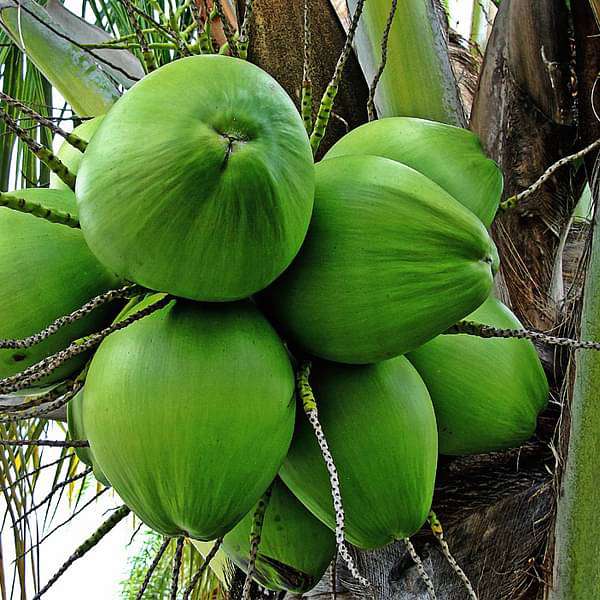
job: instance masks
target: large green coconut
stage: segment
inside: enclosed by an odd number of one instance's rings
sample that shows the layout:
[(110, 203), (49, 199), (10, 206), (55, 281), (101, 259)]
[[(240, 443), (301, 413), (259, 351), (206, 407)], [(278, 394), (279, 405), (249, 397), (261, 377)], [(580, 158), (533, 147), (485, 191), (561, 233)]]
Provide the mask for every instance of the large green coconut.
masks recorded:
[(498, 209), (503, 187), (502, 174), (497, 165), (485, 155), (477, 136), (468, 130), (438, 122), (408, 117), (393, 117), (370, 122), (355, 129), (343, 137), (330, 149), (325, 158), (349, 155), (377, 155), (401, 162), (424, 174), (443, 188), (457, 200), (476, 214), (486, 226), (490, 226)]
[(306, 241), (294, 263), (264, 294), (264, 306), (291, 339), (312, 354), (338, 362), (355, 363), (374, 362), (405, 353), (444, 331), (483, 302), (491, 290), (493, 274), (497, 267), (497, 251), (485, 228), (475, 216), (424, 175), (398, 162), (375, 156), (347, 156), (323, 161), (316, 166), (317, 179), (314, 214)]
[[(81, 161), (83, 157), (83, 153), (81, 152), (66, 141), (64, 141), (57, 152), (57, 156), (69, 170), (72, 174), (77, 175)], [(84, 122), (73, 130), (73, 133), (88, 143), (99, 126), (104, 116), (99, 116)], [(50, 188), (55, 189), (70, 189), (56, 174), (50, 173)]]
[[(435, 409), (439, 432), (440, 453), (454, 455), (489, 452), (518, 446), (534, 433), (538, 413), (545, 408), (548, 396), (548, 382), (533, 344), (529, 340), (506, 339), (485, 339), (463, 334), (439, 335), (408, 356), (428, 387)], [(492, 296), (483, 305), (465, 319), (500, 328), (521, 329), (522, 325), (509, 309)]]
[[(71, 440), (87, 440), (83, 418), (83, 409), (84, 393), (82, 388), (70, 401), (67, 406), (67, 417), (69, 436)], [(110, 487), (110, 484), (101, 470), (98, 466), (90, 447), (76, 447), (75, 452), (80, 461), (86, 465), (93, 468), (94, 478), (105, 486)]]
[[(278, 477), (273, 486), (271, 498), (265, 512), (255, 571), (254, 579), (264, 587), (277, 591), (287, 590), (297, 594), (301, 594), (313, 588), (323, 576), (335, 553), (336, 547), (334, 533), (314, 517), (295, 497), (281, 481)], [(247, 568), (250, 545), (250, 536), (254, 514), (253, 508), (236, 527), (225, 536), (223, 544), (224, 551), (237, 566), (244, 570)]]
[[(0, 338), (24, 338), (44, 328), (57, 318), (73, 311), (95, 296), (118, 286), (118, 280), (101, 265), (89, 250), (80, 230), (3, 207), (0, 211), (0, 321)], [(0, 378), (16, 374), (47, 356), (65, 348), (71, 342), (105, 326), (113, 315), (113, 308), (109, 305), (95, 311), (83, 319), (63, 328), (40, 344), (28, 348), (14, 350), (0, 349)], [(75, 196), (70, 190), (30, 189), (14, 191), (10, 194), (55, 210), (76, 214)], [(44, 384), (59, 381), (81, 367), (84, 360), (82, 356), (65, 364), (44, 380)]]
[(253, 64), (235, 58), (215, 55), (188, 57), (162, 67), (140, 81), (119, 100), (104, 119), (85, 152), (77, 178), (76, 191), (85, 239), (99, 259), (125, 278), (157, 290), (196, 300), (220, 301), (244, 298), (269, 285), (290, 263), (302, 244), (309, 224), (314, 194), (314, 167), (308, 138), (293, 102), (275, 80)]
[(105, 339), (92, 359), (85, 385), (84, 422), (92, 452), (100, 467), (119, 495), (151, 528), (164, 534), (209, 540), (224, 535), (250, 510), (272, 481), (289, 446), (294, 422), (294, 386), (293, 373), (285, 348), (270, 325), (251, 303), (219, 304), (201, 304), (178, 300)]
[[(425, 385), (412, 365), (402, 356), (373, 365), (355, 366), (320, 363), (314, 366), (311, 382), (319, 408), (320, 420), (339, 474), (341, 493), (346, 519), (346, 538), (360, 548), (374, 548), (411, 535), (419, 529), (426, 519), (431, 506), (437, 462), (437, 429), (432, 404)], [(280, 471), (282, 480), (309, 510), (332, 529), (335, 524), (329, 478), (312, 429), (305, 416), (299, 414), (292, 445)]]

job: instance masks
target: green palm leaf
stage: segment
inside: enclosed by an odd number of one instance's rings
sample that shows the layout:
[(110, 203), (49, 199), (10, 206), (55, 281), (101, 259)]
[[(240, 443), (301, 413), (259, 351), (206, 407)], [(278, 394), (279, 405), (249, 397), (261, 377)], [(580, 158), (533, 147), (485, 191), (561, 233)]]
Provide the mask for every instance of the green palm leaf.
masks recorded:
[[(99, 67), (99, 61), (88, 51), (81, 48), (69, 38), (42, 7), (32, 0), (20, 0), (17, 8), (12, 0), (0, 0), (0, 20), (13, 42), (26, 51), (27, 55), (80, 116), (93, 116), (105, 113), (119, 96), (118, 88), (106, 72)], [(112, 68), (121, 68), (111, 63)]]

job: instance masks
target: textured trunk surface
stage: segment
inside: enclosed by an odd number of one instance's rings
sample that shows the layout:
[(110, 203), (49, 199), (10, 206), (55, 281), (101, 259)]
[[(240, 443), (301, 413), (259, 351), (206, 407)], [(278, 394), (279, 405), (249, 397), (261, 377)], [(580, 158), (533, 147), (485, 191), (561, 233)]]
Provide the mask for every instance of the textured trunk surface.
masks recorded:
[[(303, 0), (255, 0), (250, 38), (249, 59), (263, 68), (277, 79), (299, 106), (303, 74)], [(332, 75), (346, 37), (343, 29), (329, 0), (309, 0), (309, 10), (311, 22), (311, 65), (310, 74), (313, 86), (313, 100), (316, 108)], [(332, 144), (349, 130), (367, 121), (366, 105), (368, 94), (368, 87), (356, 60), (353, 54), (348, 61), (335, 105), (328, 133), (321, 144), (319, 155), (323, 155)]]

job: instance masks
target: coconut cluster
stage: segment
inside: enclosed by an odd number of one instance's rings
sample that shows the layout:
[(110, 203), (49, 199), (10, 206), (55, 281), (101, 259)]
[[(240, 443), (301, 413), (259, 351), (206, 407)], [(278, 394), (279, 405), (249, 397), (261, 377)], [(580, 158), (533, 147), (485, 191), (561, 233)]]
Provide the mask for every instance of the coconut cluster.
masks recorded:
[[(461, 319), (499, 327), (521, 327), (511, 311), (491, 295), (499, 256), (488, 232), (502, 193), (502, 175), (471, 132), (444, 124), (399, 117), (368, 123), (347, 134), (315, 165), (304, 125), (291, 99), (274, 79), (251, 63), (224, 56), (197, 56), (176, 61), (153, 72), (130, 89), (106, 115), (87, 122), (75, 132), (90, 142), (83, 155), (66, 144), (58, 155), (77, 177), (75, 194), (56, 179), (50, 189), (18, 192), (79, 217), (80, 230), (0, 208), (1, 239), (10, 241), (1, 261), (0, 307), (5, 311), (0, 338), (24, 337), (102, 292), (131, 281), (146, 289), (116, 313), (104, 308), (29, 351), (0, 350), (0, 376), (7, 377), (87, 333), (130, 318), (133, 323), (107, 337), (88, 360), (83, 388), (68, 405), (71, 438), (89, 440), (90, 448), (78, 448), (78, 455), (146, 524), (162, 534), (206, 541), (224, 537), (223, 551), (242, 568), (247, 568), (254, 508), (271, 485), (254, 578), (267, 588), (302, 593), (316, 585), (335, 553), (335, 518), (329, 476), (317, 441), (297, 399), (295, 376), (301, 362), (312, 360), (311, 383), (324, 433), (339, 474), (348, 541), (363, 549), (376, 548), (411, 535), (421, 528), (431, 508), (438, 454), (481, 453), (519, 445), (531, 435), (548, 395), (548, 384), (534, 348), (528, 340), (487, 340), (444, 332)], [(67, 362), (48, 382), (63, 380), (83, 368), (83, 360)]]

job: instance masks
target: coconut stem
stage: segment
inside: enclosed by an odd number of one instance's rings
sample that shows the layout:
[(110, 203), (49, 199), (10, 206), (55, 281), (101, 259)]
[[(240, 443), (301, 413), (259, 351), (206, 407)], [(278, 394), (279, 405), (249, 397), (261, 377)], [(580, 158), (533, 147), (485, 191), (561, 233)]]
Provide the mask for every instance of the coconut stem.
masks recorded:
[(377, 87), (385, 68), (387, 61), (387, 56), (389, 36), (397, 8), (398, 0), (392, 0), (391, 7), (384, 30), (381, 45), (381, 60), (377, 71), (372, 81), (369, 91), (367, 106), (368, 120), (372, 121), (376, 119), (376, 113), (374, 103), (374, 97)]
[[(103, 47), (112, 45), (125, 43), (132, 40), (136, 40), (136, 33), (129, 33), (131, 34), (124, 35), (120, 37), (108, 40), (104, 42)], [(156, 28), (144, 28), (141, 30), (144, 35), (149, 34), (156, 33)], [(86, 47), (89, 45), (82, 44)]]
[(310, 25), (309, 0), (304, 0), (303, 23), (304, 44), (303, 55), (303, 76), (301, 100), (301, 114), (306, 131), (310, 135), (312, 128), (312, 113), (313, 107), (312, 82), (310, 76), (310, 54), (311, 34)]
[(239, 40), (238, 41), (239, 57), (243, 59), (247, 59), (247, 54), (249, 43), (249, 29), (253, 14), (253, 0), (245, 0), (244, 18), (240, 30)]
[[(130, 4), (131, 10), (148, 22), (167, 39), (169, 39), (176, 44), (182, 55), (189, 55), (191, 54), (188, 48), (176, 34), (167, 27), (157, 21), (149, 14), (138, 7), (132, 2)], [(154, 3), (155, 7), (159, 6), (158, 3)]]
[(184, 542), (185, 541), (183, 536), (180, 536), (177, 540), (176, 550), (173, 561), (173, 565), (171, 581), (171, 585), (170, 600), (177, 600), (177, 594), (179, 578), (181, 568), (183, 552)]
[(600, 138), (583, 149), (575, 153), (562, 158), (549, 167), (536, 181), (523, 191), (506, 199), (500, 203), (500, 210), (507, 210), (513, 208), (519, 204), (519, 202), (533, 194), (562, 167), (569, 163), (580, 159), (590, 152), (600, 148)]
[(20, 373), (0, 380), (0, 394), (5, 394), (25, 389), (51, 373), (67, 361), (76, 356), (98, 346), (102, 340), (112, 333), (125, 328), (131, 324), (165, 307), (173, 298), (169, 294), (150, 305), (130, 315), (121, 321), (115, 323), (96, 333), (71, 343), (66, 349), (48, 357), (31, 366)]
[(74, 562), (82, 557), (90, 550), (94, 547), (120, 522), (130, 513), (130, 509), (126, 506), (122, 505), (97, 529), (95, 533), (76, 549), (75, 551), (52, 577), (46, 585), (34, 596), (33, 600), (39, 600), (64, 573)]
[(69, 213), (61, 211), (50, 209), (40, 204), (29, 201), (23, 198), (2, 192), (0, 192), (0, 206), (6, 207), (16, 211), (32, 215), (36, 217), (41, 218), (50, 222), (65, 225), (74, 228), (79, 228), (80, 224), (77, 218)]
[(202, 575), (210, 564), (223, 542), (223, 538), (218, 538), (215, 542), (201, 565), (194, 575), (185, 591), (181, 600), (188, 600), (198, 583)]
[(27, 133), (24, 129), (20, 127), (16, 121), (2, 109), (0, 109), (0, 117), (8, 129), (14, 133), (30, 150), (33, 154), (64, 182), (69, 188), (73, 190), (75, 186), (75, 177), (62, 162), (48, 149), (31, 137)]
[(151, 578), (159, 563), (163, 555), (171, 542), (171, 538), (166, 537), (157, 552), (146, 573), (145, 577), (139, 590), (136, 596), (136, 600), (142, 600), (144, 594), (150, 582)]
[(84, 384), (81, 382), (77, 382), (71, 389), (49, 402), (41, 403), (39, 406), (25, 410), (21, 410), (15, 411), (15, 414), (0, 417), (0, 422), (15, 422), (31, 418), (41, 417), (64, 406), (72, 399)]
[(579, 340), (575, 339), (552, 336), (541, 332), (524, 329), (502, 329), (469, 321), (460, 321), (445, 332), (445, 334), (465, 334), (485, 338), (506, 338), (527, 339), (544, 343), (548, 345), (566, 347), (574, 349), (588, 349), (600, 351), (600, 342)]
[(345, 563), (352, 576), (362, 585), (366, 588), (371, 596), (373, 595), (372, 585), (357, 569), (345, 543), (345, 517), (343, 506), (338, 473), (323, 430), (318, 417), (317, 402), (309, 382), (311, 362), (306, 360), (301, 366), (296, 376), (298, 394), (305, 413), (313, 429), (329, 475), (335, 518), (335, 537), (339, 555)]
[(141, 51), (146, 73), (154, 71), (157, 67), (153, 51), (149, 47), (147, 41), (141, 27), (133, 10), (130, 0), (121, 0), (124, 6), (133, 29)]
[(479, 600), (470, 581), (451, 553), (448, 544), (444, 538), (443, 528), (442, 525), (434, 511), (431, 511), (428, 517), (431, 529), (438, 542), (447, 561), (464, 585), (471, 600)]
[(314, 128), (310, 137), (311, 148), (315, 156), (327, 129), (331, 114), (338, 91), (344, 68), (352, 50), (352, 46), (358, 24), (363, 11), (365, 0), (358, 0), (355, 12), (341, 53), (335, 68), (333, 76), (324, 93), (318, 110)]
[(408, 537), (403, 540), (412, 559), (415, 564), (420, 577), (426, 587), (430, 600), (436, 600), (436, 592), (432, 581), (426, 571), (422, 561)]
[(79, 447), (89, 447), (89, 442), (85, 440), (14, 440), (0, 439), (0, 446), (23, 446), (56, 447), (78, 448)]
[(28, 116), (39, 124), (47, 128), (53, 133), (61, 136), (72, 146), (83, 153), (87, 147), (87, 142), (75, 134), (66, 131), (47, 118), (33, 110), (18, 100), (1, 91), (0, 92), (0, 99), (4, 101), (7, 105), (17, 108), (24, 114)]
[(241, 600), (250, 600), (251, 596), (251, 589), (252, 581), (255, 570), (258, 553), (264, 521), (265, 514), (272, 495), (272, 483), (260, 499), (254, 512), (250, 535), (250, 548), (247, 569), (242, 591)]
[(225, 37), (232, 56), (239, 57), (239, 51), (232, 28), (223, 8), (221, 0), (214, 0), (213, 4), (222, 26)]
[(128, 284), (118, 289), (114, 289), (103, 293), (95, 297), (78, 309), (67, 315), (58, 318), (47, 327), (39, 332), (25, 338), (19, 339), (0, 339), (0, 349), (20, 349), (29, 348), (40, 343), (54, 334), (58, 332), (61, 328), (71, 324), (83, 318), (98, 308), (117, 299), (129, 298), (137, 295), (144, 289), (135, 284)]
[(203, 20), (200, 10), (200, 8), (197, 2), (192, 2), (191, 6), (191, 10), (195, 19), (197, 31), (198, 31), (198, 47), (201, 54), (214, 54), (214, 48), (212, 43), (211, 30), (211, 21), (209, 13)]
[[(129, 50), (137, 49), (141, 49), (141, 44), (134, 42), (132, 43), (122, 44), (118, 45), (114, 44), (86, 44), (82, 46), (87, 49)], [(157, 42), (155, 43), (148, 43), (147, 46), (150, 49), (178, 49), (178, 46), (170, 42)]]
[(16, 412), (26, 410), (51, 402), (61, 396), (73, 387), (74, 381), (67, 381), (60, 384), (54, 388), (42, 394), (33, 396), (31, 400), (17, 404), (13, 403), (0, 405), (0, 412)]

